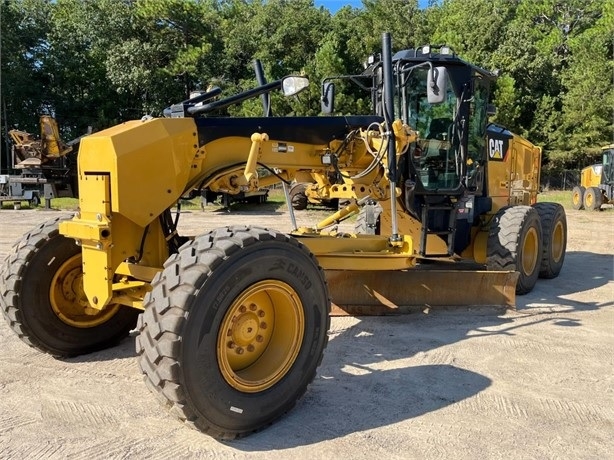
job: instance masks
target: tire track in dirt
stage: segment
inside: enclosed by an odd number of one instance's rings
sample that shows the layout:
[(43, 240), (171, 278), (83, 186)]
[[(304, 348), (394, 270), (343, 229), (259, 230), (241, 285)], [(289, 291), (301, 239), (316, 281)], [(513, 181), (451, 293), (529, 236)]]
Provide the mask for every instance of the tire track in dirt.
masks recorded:
[[(11, 414), (3, 414), (0, 418), (0, 435), (3, 435), (15, 429), (36, 423), (40, 421), (38, 418), (30, 417), (24, 414), (19, 414), (15, 415)], [(0, 458), (6, 458), (1, 455), (0, 454)]]
[(94, 405), (77, 401), (50, 399), (43, 399), (41, 403), (41, 415), (43, 420), (52, 422), (54, 424), (63, 424), (69, 426), (91, 427), (95, 428), (101, 425), (117, 424), (122, 419), (126, 418), (122, 411), (117, 411), (111, 406)]
[(27, 443), (23, 443), (17, 448), (8, 447), (4, 449), (0, 448), (0, 458), (5, 459), (24, 459), (33, 460), (56, 459), (62, 459), (67, 458), (64, 446), (56, 444), (43, 444), (45, 445)]
[(497, 394), (487, 394), (481, 393), (472, 398), (461, 401), (455, 406), (455, 411), (470, 411), (476, 414), (487, 412), (491, 416), (505, 418), (534, 419), (544, 419), (550, 421), (557, 421), (564, 420), (569, 423), (600, 423), (607, 422), (612, 419), (612, 411), (605, 411), (600, 407), (584, 403), (551, 398), (546, 399), (534, 398), (528, 400)]

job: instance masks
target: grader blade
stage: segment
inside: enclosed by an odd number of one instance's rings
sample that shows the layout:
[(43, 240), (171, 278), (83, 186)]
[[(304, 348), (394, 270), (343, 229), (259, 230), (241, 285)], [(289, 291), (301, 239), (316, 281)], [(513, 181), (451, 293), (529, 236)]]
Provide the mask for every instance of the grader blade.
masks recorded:
[(413, 269), (402, 271), (352, 271), (330, 270), (325, 271), (332, 302), (331, 316), (354, 315), (383, 315), (415, 312), (433, 308), (443, 308), (483, 306), (493, 306), (507, 308), (515, 308), (515, 295), (518, 272), (434, 270)]

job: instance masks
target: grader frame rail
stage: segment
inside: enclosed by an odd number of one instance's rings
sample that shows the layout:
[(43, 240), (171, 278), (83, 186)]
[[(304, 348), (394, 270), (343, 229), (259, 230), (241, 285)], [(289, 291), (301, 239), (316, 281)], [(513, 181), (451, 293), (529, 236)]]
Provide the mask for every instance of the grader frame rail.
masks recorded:
[[(561, 207), (535, 203), (541, 150), (503, 129), (485, 124), (490, 73), (446, 53), (402, 52), (392, 57), (390, 35), (383, 35), (383, 59), (366, 71), (374, 93), (374, 113), (364, 116), (223, 118), (209, 116), (216, 110), (281, 87), (286, 95), (295, 94), (309, 82), (303, 77), (288, 77), (226, 99), (211, 101), (220, 91), (216, 89), (168, 108), (168, 118), (130, 121), (82, 139), (79, 155), (80, 210), (71, 220), (54, 220), (27, 233), (10, 254), (0, 273), (2, 311), (14, 331), (28, 344), (56, 356), (78, 355), (110, 346), (128, 334), (138, 317), (136, 347), (146, 382), (171, 408), (176, 417), (217, 438), (232, 439), (263, 428), (288, 411), (311, 383), (326, 346), (331, 302), (365, 312), (400, 309), (410, 304), (455, 304), (461, 291), (479, 293), (465, 298), (465, 303), (513, 305), (515, 291), (528, 292), (539, 276), (556, 277), (563, 263), (566, 237), (565, 216)], [(319, 178), (329, 197), (349, 200), (349, 204), (311, 227), (295, 228), (290, 234), (258, 227), (230, 226), (192, 237), (179, 235), (170, 208), (193, 189), (229, 193), (254, 190), (279, 180), (286, 186), (300, 176)], [(446, 130), (421, 137), (410, 123), (420, 124), (450, 115)], [(359, 212), (356, 233), (339, 233), (336, 223)], [(256, 167), (266, 167), (274, 174), (259, 179)], [(326, 182), (332, 170), (342, 177), (342, 183)]]

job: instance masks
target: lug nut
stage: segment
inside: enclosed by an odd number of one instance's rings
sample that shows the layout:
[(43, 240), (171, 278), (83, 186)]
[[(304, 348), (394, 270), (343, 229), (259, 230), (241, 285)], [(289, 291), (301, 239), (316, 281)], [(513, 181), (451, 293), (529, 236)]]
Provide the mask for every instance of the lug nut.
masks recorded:
[(259, 335), (256, 337), (256, 341), (260, 343), (263, 342), (264, 339), (263, 336)]
[(256, 311), (257, 307), (253, 302), (251, 305), (250, 303), (249, 309), (252, 311)]
[(265, 322), (261, 322), (260, 324), (260, 328), (262, 329), (266, 329), (267, 328), (267, 324)]
[(263, 317), (265, 316), (265, 312), (263, 310), (259, 310), (257, 314), (258, 314), (258, 316), (262, 318)]
[(233, 341), (229, 341), (227, 344), (227, 347), (231, 349), (235, 348), (236, 345), (235, 344)]
[(239, 311), (242, 313), (244, 313), (248, 310), (247, 309), (244, 305), (241, 305), (240, 309), (239, 307)]
[(256, 349), (255, 348), (254, 346), (250, 344), (250, 345), (247, 346), (247, 350), (248, 352), (252, 352)]
[(243, 354), (244, 350), (243, 348), (239, 347), (236, 349), (236, 353), (240, 355)]

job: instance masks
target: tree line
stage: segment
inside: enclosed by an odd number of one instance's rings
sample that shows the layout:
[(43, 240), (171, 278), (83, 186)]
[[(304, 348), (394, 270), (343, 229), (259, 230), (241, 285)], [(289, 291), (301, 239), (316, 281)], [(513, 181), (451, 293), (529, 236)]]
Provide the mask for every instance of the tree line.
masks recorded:
[[(544, 148), (546, 166), (553, 168), (574, 168), (595, 162), (601, 146), (614, 142), (614, 2), (608, 0), (433, 0), (422, 10), (416, 0), (363, 0), (361, 8), (343, 7), (334, 14), (310, 0), (0, 0), (1, 91), (0, 100), (2, 147), (5, 151), (7, 130), (14, 127), (37, 134), (39, 114), (50, 113), (56, 117), (65, 141), (85, 133), (89, 125), (97, 130), (148, 114), (158, 116), (172, 103), (184, 100), (191, 91), (218, 85), (226, 96), (256, 86), (253, 59), (261, 60), (268, 82), (297, 72), (307, 74), (312, 82), (307, 94), (286, 100), (273, 94), (273, 115), (318, 115), (320, 108), (320, 82), (325, 76), (361, 73), (366, 56), (380, 52), (382, 32), (391, 32), (394, 51), (429, 44), (448, 44), (466, 61), (500, 73), (493, 96), (498, 113), (491, 119)], [(339, 89), (336, 104), (339, 113), (364, 113), (369, 110), (367, 99), (350, 86)], [(258, 98), (229, 109), (231, 115), (260, 115), (263, 111)]]

